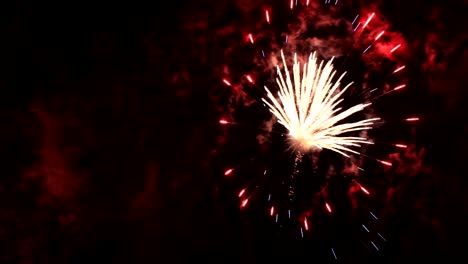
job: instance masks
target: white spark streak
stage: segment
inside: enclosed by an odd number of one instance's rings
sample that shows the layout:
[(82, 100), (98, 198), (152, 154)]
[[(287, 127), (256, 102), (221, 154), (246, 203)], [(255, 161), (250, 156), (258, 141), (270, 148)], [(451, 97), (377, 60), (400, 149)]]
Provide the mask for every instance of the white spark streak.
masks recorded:
[(369, 140), (363, 137), (343, 136), (344, 133), (371, 129), (374, 122), (381, 118), (372, 118), (350, 123), (337, 124), (350, 116), (361, 111), (371, 103), (359, 104), (342, 111), (342, 107), (337, 107), (343, 100), (342, 95), (352, 83), (348, 84), (339, 92), (340, 82), (345, 73), (334, 82), (331, 81), (336, 73), (332, 64), (333, 58), (323, 66), (323, 61), (318, 63), (315, 52), (310, 54), (308, 63), (304, 63), (301, 80), (300, 64), (297, 59), (298, 55), (294, 54), (293, 76), (290, 75), (283, 52), (281, 51), (285, 74), (285, 78), (277, 65), (278, 78), (276, 80), (279, 87), (278, 101), (266, 86), (267, 98), (262, 99), (268, 106), (271, 112), (289, 132), (288, 138), (291, 147), (298, 151), (309, 151), (315, 149), (329, 149), (347, 157), (349, 153), (360, 154), (348, 147), (361, 147), (361, 144), (372, 144)]

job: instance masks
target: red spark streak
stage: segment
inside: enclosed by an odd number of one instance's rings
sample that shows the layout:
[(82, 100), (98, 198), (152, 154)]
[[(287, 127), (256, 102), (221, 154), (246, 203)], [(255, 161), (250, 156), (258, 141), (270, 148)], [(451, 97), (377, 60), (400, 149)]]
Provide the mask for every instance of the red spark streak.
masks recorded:
[(373, 17), (374, 17), (375, 13), (372, 13), (371, 15), (365, 23), (363, 27), (363, 29), (367, 26)]
[(254, 83), (253, 80), (250, 75), (246, 75), (247, 80), (252, 83)]
[(223, 81), (226, 85), (231, 86), (232, 86), (230, 82), (228, 80), (224, 79), (223, 80)]
[(225, 124), (229, 124), (229, 122), (223, 119), (219, 120), (219, 123), (225, 125)]
[(365, 194), (369, 195), (370, 194), (368, 190), (362, 186), (360, 186), (360, 188)]
[(308, 7), (309, 3), (309, 0), (307, 0), (306, 4)]
[(406, 66), (402, 66), (398, 68), (392, 73), (396, 73), (404, 69), (405, 67)]
[(234, 169), (229, 169), (225, 171), (224, 175), (227, 176), (231, 174), (233, 170)]
[(385, 31), (380, 32), (376, 37), (375, 40), (376, 41), (383, 35)]
[(379, 162), (387, 166), (392, 166), (392, 163), (391, 163), (387, 161), (385, 161), (379, 160)]
[(290, 1), (290, 7), (292, 11), (293, 8), (293, 0)]
[(272, 206), (270, 210), (270, 215), (273, 216), (274, 212), (274, 206)]
[(248, 36), (251, 43), (253, 44), (254, 42), (252, 34), (249, 34)]
[(240, 197), (245, 193), (245, 189), (242, 189), (239, 193), (238, 197), (239, 196)]
[(394, 144), (394, 146), (401, 148), (407, 148), (407, 146), (403, 144)]
[(413, 117), (405, 119), (406, 121), (411, 122), (415, 121), (419, 121), (419, 118), (417, 117)]
[(304, 224), (305, 230), (308, 230), (308, 225), (307, 218), (304, 218)]
[(270, 25), (270, 19), (268, 10), (264, 11), (266, 12), (266, 20)]
[(327, 203), (325, 203), (326, 208), (330, 214), (331, 212), (332, 214), (332, 211), (331, 206)]
[(400, 85), (394, 88), (393, 90), (395, 91), (403, 88), (406, 87), (406, 84), (401, 84), (403, 85)]
[(390, 52), (391, 53), (392, 53), (396, 50), (402, 45), (400, 44), (399, 44), (393, 48)]
[(248, 198), (247, 198), (243, 200), (241, 204), (241, 207), (245, 207), (246, 206), (248, 202)]

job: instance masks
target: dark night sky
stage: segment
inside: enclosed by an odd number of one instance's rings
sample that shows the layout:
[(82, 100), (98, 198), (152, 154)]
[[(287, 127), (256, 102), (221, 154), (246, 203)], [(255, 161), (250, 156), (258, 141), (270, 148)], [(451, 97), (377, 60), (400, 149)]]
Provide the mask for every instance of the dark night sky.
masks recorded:
[[(92, 261), (103, 263), (192, 263), (199, 260), (220, 263), (260, 263), (271, 260), (268, 256), (295, 254), (290, 260), (308, 251), (285, 249), (282, 253), (268, 237), (251, 240), (258, 235), (224, 194), (219, 193), (223, 180), (219, 162), (211, 153), (221, 132), (216, 121), (224, 114), (218, 110), (224, 99), (212, 89), (221, 85), (214, 69), (221, 64), (226, 42), (216, 36), (217, 30), (244, 18), (238, 7), (251, 1), (167, 1), (157, 4), (132, 1), (123, 4), (111, 2), (65, 4), (46, 1), (15, 1), (1, 8), (0, 75), (0, 108), (1, 124), (0, 151), (3, 171), (0, 180), (0, 263), (88, 263)], [(467, 207), (465, 165), (468, 155), (468, 122), (466, 114), (466, 55), (467, 33), (462, 1), (382, 1), (379, 5), (380, 10), (409, 43), (411, 55), (408, 63), (411, 67), (409, 86), (413, 87), (411, 103), (408, 107), (424, 120), (413, 133), (416, 145), (425, 149), (421, 172), (402, 185), (404, 195), (396, 200), (397, 215), (389, 248), (385, 254), (376, 259), (381, 263), (442, 260), (449, 263), (463, 255), (463, 246), (466, 235)], [(306, 254), (308, 261), (323, 261)], [(363, 261), (377, 261), (367, 257)]]

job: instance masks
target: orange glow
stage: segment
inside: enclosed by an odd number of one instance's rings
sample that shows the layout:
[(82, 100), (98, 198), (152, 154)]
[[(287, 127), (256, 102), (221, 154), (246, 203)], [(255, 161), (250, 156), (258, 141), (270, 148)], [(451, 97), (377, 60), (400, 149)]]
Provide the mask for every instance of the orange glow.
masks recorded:
[(225, 171), (224, 175), (227, 176), (231, 174), (233, 170), (234, 169), (229, 169)]

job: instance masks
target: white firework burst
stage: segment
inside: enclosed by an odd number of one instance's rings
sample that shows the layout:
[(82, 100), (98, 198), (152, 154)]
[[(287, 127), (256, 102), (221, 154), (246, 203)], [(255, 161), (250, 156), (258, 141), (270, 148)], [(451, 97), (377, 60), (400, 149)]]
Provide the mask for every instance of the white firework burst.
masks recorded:
[(369, 130), (379, 118), (371, 118), (349, 123), (341, 123), (348, 117), (363, 110), (372, 103), (358, 104), (345, 110), (338, 106), (343, 100), (342, 95), (353, 83), (348, 84), (340, 91), (340, 81), (347, 73), (343, 73), (334, 83), (332, 80), (336, 73), (332, 64), (333, 58), (323, 66), (323, 61), (318, 62), (315, 52), (310, 54), (308, 63), (304, 63), (301, 78), (300, 63), (296, 60), (298, 55), (294, 54), (293, 75), (291, 79), (283, 51), (281, 51), (285, 74), (285, 80), (279, 66), (277, 66), (278, 77), (276, 80), (279, 87), (278, 101), (265, 85), (265, 89), (269, 100), (262, 99), (268, 106), (270, 111), (289, 132), (288, 138), (291, 147), (296, 151), (304, 152), (316, 149), (329, 149), (347, 157), (352, 153), (360, 154), (349, 147), (361, 147), (361, 144), (373, 144), (366, 137), (344, 136), (344, 134), (353, 131)]

